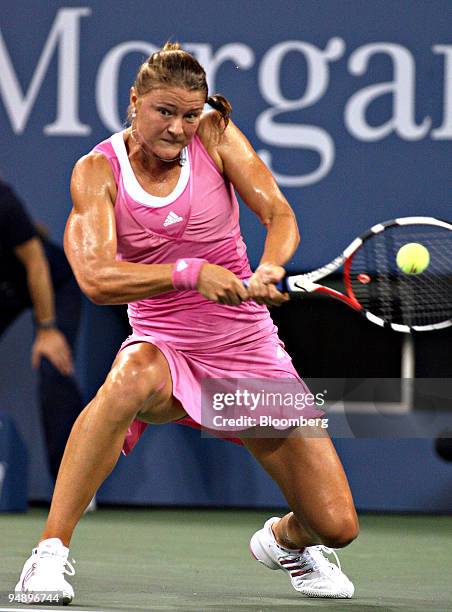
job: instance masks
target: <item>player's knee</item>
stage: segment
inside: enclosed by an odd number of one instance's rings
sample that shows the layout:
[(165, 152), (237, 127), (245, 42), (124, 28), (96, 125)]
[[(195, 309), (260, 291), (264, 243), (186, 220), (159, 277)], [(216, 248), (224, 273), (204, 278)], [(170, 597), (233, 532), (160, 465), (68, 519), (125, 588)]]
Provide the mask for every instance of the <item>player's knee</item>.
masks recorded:
[(106, 392), (116, 407), (116, 411), (126, 418), (135, 417), (152, 395), (158, 395), (163, 384), (161, 368), (157, 358), (157, 349), (151, 346), (149, 350), (131, 352), (118, 361), (113, 367), (105, 384)]
[(359, 535), (359, 525), (355, 514), (349, 514), (347, 515), (343, 515), (330, 522), (319, 534), (323, 545), (332, 548), (342, 548), (350, 544)]

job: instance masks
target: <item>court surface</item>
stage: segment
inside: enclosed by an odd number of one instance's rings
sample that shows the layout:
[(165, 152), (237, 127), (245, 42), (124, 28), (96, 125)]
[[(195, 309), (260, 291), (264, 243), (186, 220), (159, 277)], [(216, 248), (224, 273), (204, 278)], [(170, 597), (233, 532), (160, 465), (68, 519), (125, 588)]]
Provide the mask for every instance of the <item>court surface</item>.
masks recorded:
[[(409, 516), (361, 515), (361, 537), (340, 554), (343, 567), (356, 586), (356, 594), (353, 600), (315, 600), (298, 596), (282, 572), (270, 571), (251, 559), (248, 550), (249, 537), (269, 516), (282, 514), (269, 511), (182, 509), (151, 509), (103, 509), (83, 518), (76, 531), (70, 556), (76, 559), (76, 575), (71, 579), (77, 597), (67, 610), (140, 611), (152, 610), (269, 612), (302, 609), (367, 612), (386, 612), (399, 610), (439, 612), (452, 610), (452, 516)], [(47, 610), (57, 608), (22, 606), (8, 603), (8, 594), (14, 587), (23, 564), (43, 526), (46, 510), (34, 508), (26, 514), (0, 514), (0, 610), (24, 609)]]

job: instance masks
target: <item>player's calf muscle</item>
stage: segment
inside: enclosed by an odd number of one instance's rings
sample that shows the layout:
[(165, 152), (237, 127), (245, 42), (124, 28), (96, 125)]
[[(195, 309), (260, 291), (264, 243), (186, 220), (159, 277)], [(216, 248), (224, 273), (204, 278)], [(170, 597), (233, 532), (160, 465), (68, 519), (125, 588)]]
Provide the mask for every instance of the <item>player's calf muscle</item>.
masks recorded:
[[(322, 544), (332, 548), (341, 548), (346, 546), (350, 543), (358, 536), (359, 530), (359, 525), (357, 516), (354, 508), (353, 501), (347, 487), (347, 490), (338, 493), (333, 501), (328, 502), (320, 496), (317, 500), (315, 509), (308, 504), (303, 504), (304, 508), (303, 517), (309, 516), (307, 520), (310, 529), (316, 533)], [(318, 513), (318, 508), (323, 509)]]
[[(358, 521), (355, 510), (347, 501), (342, 499), (342, 503), (329, 508), (320, 504), (321, 512), (312, 513), (309, 508), (302, 494), (299, 499), (292, 500), (292, 514), (287, 516), (286, 526), (283, 519), (281, 526), (282, 532), (277, 534), (295, 541), (299, 538), (304, 539), (308, 533), (311, 537), (310, 545), (321, 544), (333, 548), (342, 548), (351, 543), (358, 535), (359, 530)], [(301, 544), (297, 541), (297, 545), (306, 545), (305, 543)]]
[(350, 544), (358, 536), (359, 530), (358, 522), (355, 517), (349, 515), (345, 515), (336, 520), (334, 525), (329, 526), (320, 533), (321, 540), (324, 545), (331, 548), (342, 548)]

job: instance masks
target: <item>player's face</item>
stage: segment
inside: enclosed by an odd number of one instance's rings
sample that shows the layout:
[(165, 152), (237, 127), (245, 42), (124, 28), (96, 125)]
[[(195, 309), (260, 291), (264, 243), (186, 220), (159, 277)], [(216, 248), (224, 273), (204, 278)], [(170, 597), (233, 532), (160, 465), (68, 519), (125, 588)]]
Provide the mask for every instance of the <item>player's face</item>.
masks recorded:
[(182, 149), (189, 144), (198, 128), (205, 101), (205, 94), (201, 91), (194, 91), (178, 87), (162, 87), (152, 90), (143, 96), (137, 97), (133, 89), (131, 95), (131, 102), (136, 108), (136, 117), (133, 124), (134, 134), (139, 140), (142, 147), (149, 153), (161, 159), (168, 160), (178, 157)]

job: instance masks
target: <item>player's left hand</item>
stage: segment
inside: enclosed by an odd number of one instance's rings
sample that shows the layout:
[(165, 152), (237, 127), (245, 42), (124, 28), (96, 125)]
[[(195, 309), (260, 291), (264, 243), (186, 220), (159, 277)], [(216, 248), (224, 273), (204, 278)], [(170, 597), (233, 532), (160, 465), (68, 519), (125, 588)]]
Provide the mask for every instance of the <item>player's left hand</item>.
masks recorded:
[(50, 329), (44, 329), (38, 330), (32, 349), (31, 356), (32, 364), (33, 368), (38, 368), (42, 357), (47, 358), (61, 374), (68, 376), (72, 374), (74, 370), (72, 354), (70, 347), (63, 333), (55, 328)]
[(264, 263), (257, 268), (248, 282), (248, 297), (259, 304), (264, 304), (268, 306), (278, 306), (289, 300), (288, 294), (282, 293), (276, 288), (275, 284), (279, 282), (285, 275), (285, 268), (274, 264)]

